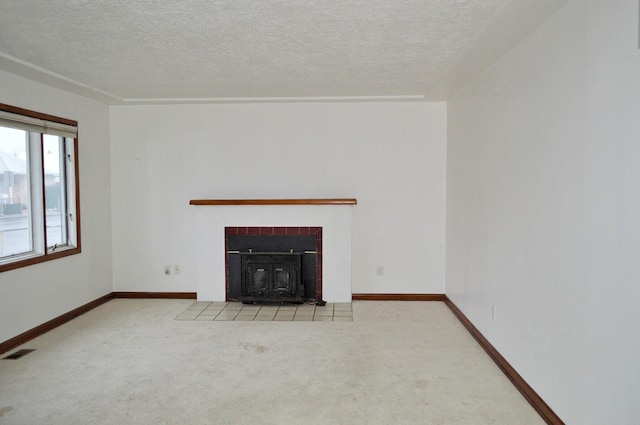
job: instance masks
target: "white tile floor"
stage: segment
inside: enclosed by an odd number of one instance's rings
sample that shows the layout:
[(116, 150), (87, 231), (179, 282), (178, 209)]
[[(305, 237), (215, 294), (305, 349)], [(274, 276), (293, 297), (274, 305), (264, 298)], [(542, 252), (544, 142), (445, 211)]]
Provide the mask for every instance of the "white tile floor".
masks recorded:
[(324, 306), (317, 306), (313, 304), (278, 304), (244, 304), (237, 302), (194, 302), (191, 306), (177, 316), (175, 320), (198, 321), (312, 321), (335, 322), (353, 322), (352, 303), (328, 303)]

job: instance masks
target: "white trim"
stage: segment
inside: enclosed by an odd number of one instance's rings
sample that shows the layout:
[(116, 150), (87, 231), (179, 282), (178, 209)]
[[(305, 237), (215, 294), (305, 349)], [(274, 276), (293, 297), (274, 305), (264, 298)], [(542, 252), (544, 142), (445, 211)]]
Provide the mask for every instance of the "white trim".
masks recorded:
[(27, 172), (30, 190), (30, 204), (27, 209), (30, 211), (31, 227), (30, 235), (32, 252), (38, 255), (43, 255), (45, 251), (45, 228), (44, 217), (46, 209), (43, 203), (44, 196), (43, 189), (44, 178), (43, 174), (42, 141), (42, 133), (30, 132), (29, 137), (28, 156), (29, 164)]
[[(13, 73), (19, 76), (25, 77), (43, 83), (48, 84), (60, 89), (67, 90), (92, 98), (109, 103), (114, 101), (121, 102), (122, 98), (103, 90), (99, 89), (64, 76), (2, 52), (0, 52), (0, 68)], [(60, 83), (64, 83), (65, 87), (61, 87)]]
[(374, 102), (378, 101), (382, 102), (399, 101), (425, 101), (425, 95), (391, 95), (389, 96), (320, 96), (298, 97), (223, 97), (201, 98), (128, 98), (122, 99), (122, 102), (128, 104), (181, 104), (204, 103), (278, 103), (307, 102), (311, 103), (322, 102)]

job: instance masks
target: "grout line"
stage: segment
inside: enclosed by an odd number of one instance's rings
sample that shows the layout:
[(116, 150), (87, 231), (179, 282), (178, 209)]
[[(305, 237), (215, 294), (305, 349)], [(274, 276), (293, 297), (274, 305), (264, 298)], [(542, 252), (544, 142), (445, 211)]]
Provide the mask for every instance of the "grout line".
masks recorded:
[[(341, 322), (349, 321), (353, 322), (353, 316), (352, 303), (339, 303), (340, 307), (339, 309), (335, 303), (329, 303), (324, 306), (317, 306), (309, 304), (291, 305), (261, 305), (256, 309), (255, 304), (249, 305), (240, 305), (240, 309), (236, 310), (237, 304), (234, 302), (226, 302), (221, 306), (221, 310), (215, 315), (204, 315), (204, 313), (213, 303), (195, 302), (184, 311), (177, 315), (176, 318), (188, 311), (197, 312), (196, 316), (192, 319), (187, 319), (182, 321), (204, 321), (197, 319), (202, 316), (212, 317), (210, 321), (216, 321), (220, 316), (223, 312), (227, 313), (236, 312), (227, 319), (221, 319), (217, 321), (255, 321), (256, 317), (261, 316), (261, 317), (270, 316), (270, 320), (258, 320), (261, 321), (283, 321), (276, 318), (291, 317), (292, 321), (336, 321), (336, 317), (339, 317)], [(194, 305), (202, 305), (202, 310), (193, 309)], [(239, 316), (243, 316), (246, 320), (237, 320)], [(233, 304), (234, 309), (226, 309)], [(262, 309), (275, 306), (275, 309), (271, 308), (264, 310)], [(340, 315), (336, 316), (336, 311)]]

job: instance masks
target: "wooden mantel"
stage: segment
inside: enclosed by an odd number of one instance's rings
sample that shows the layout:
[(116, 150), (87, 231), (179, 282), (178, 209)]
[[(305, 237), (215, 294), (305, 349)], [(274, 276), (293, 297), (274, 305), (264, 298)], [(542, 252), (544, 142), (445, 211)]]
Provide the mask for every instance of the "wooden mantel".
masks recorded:
[(356, 205), (358, 201), (354, 198), (322, 198), (318, 199), (202, 199), (190, 200), (189, 205), (195, 205), (221, 206), (226, 205)]

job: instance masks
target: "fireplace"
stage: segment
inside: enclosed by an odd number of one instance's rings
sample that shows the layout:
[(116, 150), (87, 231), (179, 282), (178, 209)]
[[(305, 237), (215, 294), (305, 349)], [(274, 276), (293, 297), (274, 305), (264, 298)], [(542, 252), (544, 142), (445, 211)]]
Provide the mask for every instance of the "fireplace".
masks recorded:
[(226, 300), (248, 302), (287, 302), (322, 301), (322, 227), (225, 227)]
[[(231, 299), (230, 266), (234, 261), (240, 271), (240, 254), (229, 254), (228, 237), (239, 235), (268, 235), (314, 236), (316, 243), (313, 247), (304, 251), (316, 251), (315, 255), (305, 252), (302, 267), (308, 265), (306, 258), (312, 256), (316, 258), (316, 286), (308, 298), (333, 302), (350, 302), (352, 294), (352, 279), (353, 213), (356, 199), (205, 199), (189, 201), (194, 206), (193, 218), (197, 225), (193, 227), (194, 233), (190, 236), (194, 242), (195, 262), (193, 273), (198, 301), (223, 301)], [(308, 275), (304, 271), (305, 293), (309, 292)], [(283, 246), (277, 252), (289, 252), (289, 246)]]

